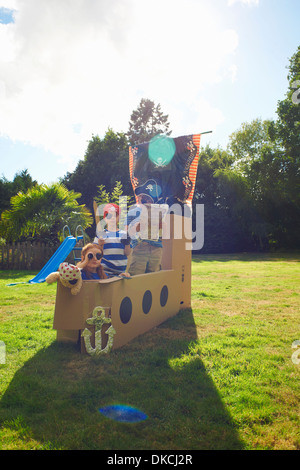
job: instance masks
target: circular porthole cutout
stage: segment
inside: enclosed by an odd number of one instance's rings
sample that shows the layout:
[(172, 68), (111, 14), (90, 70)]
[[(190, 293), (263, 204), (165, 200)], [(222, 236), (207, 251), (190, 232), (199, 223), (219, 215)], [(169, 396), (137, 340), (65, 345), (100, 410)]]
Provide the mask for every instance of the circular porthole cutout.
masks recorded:
[(160, 304), (163, 308), (165, 306), (168, 300), (168, 289), (166, 285), (164, 286), (163, 287), (161, 291), (160, 298)]
[(147, 290), (144, 294), (142, 303), (142, 307), (144, 314), (148, 314), (151, 308), (152, 304), (152, 296), (151, 291)]
[(131, 318), (132, 312), (132, 303), (129, 297), (125, 297), (122, 301), (120, 307), (120, 318), (122, 323), (125, 324), (129, 322)]

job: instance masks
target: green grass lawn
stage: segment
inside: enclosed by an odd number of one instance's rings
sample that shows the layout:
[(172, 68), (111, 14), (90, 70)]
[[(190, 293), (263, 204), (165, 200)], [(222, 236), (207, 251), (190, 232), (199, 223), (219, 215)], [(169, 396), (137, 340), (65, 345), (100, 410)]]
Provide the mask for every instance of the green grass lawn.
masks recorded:
[[(252, 255), (206, 255), (193, 257), (192, 309), (183, 311), (173, 318), (120, 349), (98, 358), (81, 355), (74, 346), (60, 344), (55, 341), (56, 333), (52, 328), (56, 286), (19, 284), (7, 287), (10, 282), (23, 282), (32, 278), (35, 273), (0, 271), (0, 339), (6, 346), (5, 364), (0, 364), (0, 449), (105, 449), (116, 450), (271, 449), (300, 450), (300, 364), (294, 364), (291, 358), (293, 352), (292, 343), (300, 339), (299, 290), (300, 268), (300, 254)], [(110, 404), (127, 404), (138, 408), (148, 415), (148, 419), (137, 424), (120, 423), (104, 417), (97, 409)]]

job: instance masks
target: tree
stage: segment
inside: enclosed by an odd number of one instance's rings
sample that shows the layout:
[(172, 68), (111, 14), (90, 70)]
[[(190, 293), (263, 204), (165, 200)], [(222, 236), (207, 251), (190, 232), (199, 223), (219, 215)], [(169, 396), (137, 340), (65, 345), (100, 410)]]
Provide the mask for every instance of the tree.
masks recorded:
[(223, 209), (230, 221), (231, 229), (231, 233), (234, 227), (238, 234), (234, 237), (240, 241), (236, 247), (242, 250), (257, 250), (261, 251), (266, 249), (268, 245), (268, 237), (272, 230), (272, 226), (268, 220), (262, 216), (259, 205), (253, 196), (250, 179), (234, 168), (227, 168), (225, 169), (220, 169), (215, 172), (215, 176), (218, 182), (217, 193), (218, 191), (218, 206)]
[(228, 150), (232, 156), (234, 162), (234, 166), (242, 172), (247, 172), (249, 165), (256, 160), (259, 160), (263, 146), (268, 145), (273, 145), (268, 132), (271, 122), (267, 120), (263, 121), (260, 119), (256, 119), (249, 123), (243, 123), (239, 129), (231, 134), (229, 138)]
[(62, 183), (68, 188), (81, 193), (80, 203), (86, 205), (91, 211), (93, 207), (93, 201), (97, 193), (99, 186), (103, 185), (109, 193), (112, 191), (115, 185), (116, 181), (120, 181), (124, 189), (125, 193), (131, 195), (132, 191), (129, 174), (129, 166), (128, 143), (126, 135), (122, 133), (115, 133), (112, 129), (108, 129), (103, 139), (98, 136), (93, 135), (88, 145), (84, 158), (78, 164), (73, 173), (69, 173), (62, 179)]
[(129, 129), (127, 134), (130, 144), (133, 145), (150, 141), (155, 136), (158, 134), (171, 135), (171, 131), (169, 129), (168, 115), (164, 115), (159, 104), (155, 106), (155, 103), (149, 99), (141, 99), (140, 103), (138, 108), (132, 112), (129, 124)]
[[(120, 219), (119, 223), (121, 228), (122, 223), (123, 223), (128, 210), (128, 207), (134, 203), (134, 198), (131, 196), (125, 196), (123, 193), (123, 189), (121, 181), (116, 181), (115, 186), (111, 192), (112, 193), (108, 193), (104, 185), (100, 185), (98, 188), (98, 193), (94, 199), (98, 207), (102, 205), (102, 206), (108, 203), (113, 203), (119, 205), (120, 209)], [(98, 214), (99, 216), (102, 214)]]
[(0, 180), (0, 214), (5, 210), (9, 209), (11, 197), (16, 194), (20, 191), (25, 192), (29, 189), (37, 184), (37, 181), (33, 180), (27, 169), (15, 174), (13, 181), (8, 181), (4, 176)]
[[(121, 198), (126, 197), (123, 193), (123, 187), (121, 182), (120, 181), (116, 181), (116, 183), (113, 189), (110, 193), (108, 192), (107, 191), (104, 185), (100, 185), (98, 188), (98, 192), (94, 199), (97, 204), (99, 205), (101, 204), (114, 203), (119, 205), (120, 199)], [(133, 204), (133, 197), (128, 197), (127, 195), (127, 204)]]
[(235, 167), (247, 177), (252, 200), (260, 217), (269, 228), (269, 241), (278, 247), (291, 248), (298, 248), (300, 225), (300, 46), (290, 60), (288, 76), (288, 89), (284, 100), (278, 101), (277, 112), (278, 119), (271, 121), (256, 120), (249, 124), (244, 124), (241, 129), (234, 133), (230, 138), (229, 148), (235, 160)]
[(297, 50), (290, 60), (288, 76), (288, 88), (285, 99), (278, 102), (277, 111), (278, 119), (270, 130), (270, 135), (273, 140), (278, 142), (282, 150), (282, 156), (280, 170), (278, 177), (280, 181), (280, 197), (281, 203), (278, 223), (277, 225), (281, 239), (281, 243), (290, 247), (299, 247), (300, 217), (300, 45)]
[(0, 235), (8, 241), (16, 241), (24, 238), (37, 240), (55, 244), (59, 241), (64, 225), (68, 225), (74, 234), (77, 225), (81, 225), (84, 229), (90, 226), (93, 220), (91, 215), (85, 206), (78, 204), (77, 200), (81, 195), (72, 191), (68, 191), (62, 184), (56, 183), (49, 186), (45, 185), (37, 185), (29, 189), (26, 193), (20, 192), (11, 198), (11, 209), (3, 212), (1, 218), (0, 231)]
[(285, 99), (278, 102), (277, 111), (278, 119), (274, 127), (272, 135), (274, 139), (279, 139), (286, 153), (291, 159), (296, 160), (299, 168), (300, 154), (300, 47), (299, 45), (297, 51), (290, 60), (289, 71), (287, 78), (289, 83)]
[(297, 247), (297, 241), (300, 228), (299, 223), (300, 206), (299, 155), (286, 145), (278, 133), (279, 126), (278, 121), (262, 121), (258, 119), (246, 124), (230, 136), (229, 150), (234, 160), (233, 169), (247, 180), (247, 197), (251, 206), (248, 210), (249, 224), (254, 231), (253, 236), (257, 238), (261, 246), (265, 244), (261, 239), (267, 237), (272, 244), (278, 247), (293, 248)]
[[(233, 158), (230, 153), (219, 148), (213, 149), (207, 146), (200, 151), (198, 168), (193, 205), (198, 204), (204, 204), (204, 246), (201, 250), (201, 253), (219, 253), (234, 252), (244, 250), (255, 250), (255, 242), (252, 238), (247, 225), (245, 217), (248, 212), (245, 213), (245, 207), (249, 201), (246, 198), (246, 179), (233, 171), (232, 166)], [(193, 212), (195, 215), (195, 208)]]

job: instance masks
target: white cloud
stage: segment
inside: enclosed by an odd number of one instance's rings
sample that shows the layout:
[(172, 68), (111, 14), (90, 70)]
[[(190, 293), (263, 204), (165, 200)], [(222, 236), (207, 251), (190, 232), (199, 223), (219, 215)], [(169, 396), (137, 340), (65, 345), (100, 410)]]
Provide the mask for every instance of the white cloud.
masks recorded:
[(18, 0), (1, 0), (0, 3), (0, 8), (2, 7), (6, 9), (12, 10), (16, 10), (17, 8)]
[(207, 130), (215, 127), (225, 119), (221, 112), (206, 101), (203, 97), (205, 87), (236, 76), (234, 54), (238, 45), (238, 38), (235, 31), (222, 28), (218, 14), (204, 0), (151, 0), (70, 0), (7, 0), (0, 5), (17, 10), (14, 24), (0, 25), (0, 132), (14, 140), (21, 140), (36, 146), (42, 146), (74, 164), (84, 153), (92, 133), (103, 135), (110, 125), (115, 131), (127, 131), (131, 112), (137, 107), (141, 98), (149, 98), (160, 104), (164, 113), (168, 113), (174, 135)]
[(258, 5), (260, 0), (228, 0), (228, 5), (231, 6), (236, 3), (240, 3), (251, 6), (254, 5)]

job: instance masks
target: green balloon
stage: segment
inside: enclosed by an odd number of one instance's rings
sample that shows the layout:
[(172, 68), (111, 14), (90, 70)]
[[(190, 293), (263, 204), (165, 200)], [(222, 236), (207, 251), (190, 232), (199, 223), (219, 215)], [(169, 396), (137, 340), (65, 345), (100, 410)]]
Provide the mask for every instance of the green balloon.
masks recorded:
[(148, 154), (149, 158), (156, 166), (161, 167), (165, 167), (170, 163), (174, 156), (176, 149), (176, 147), (173, 139), (169, 137), (162, 135), (156, 135), (149, 143)]

